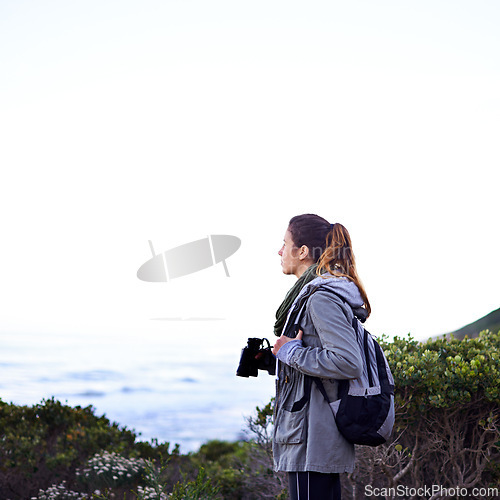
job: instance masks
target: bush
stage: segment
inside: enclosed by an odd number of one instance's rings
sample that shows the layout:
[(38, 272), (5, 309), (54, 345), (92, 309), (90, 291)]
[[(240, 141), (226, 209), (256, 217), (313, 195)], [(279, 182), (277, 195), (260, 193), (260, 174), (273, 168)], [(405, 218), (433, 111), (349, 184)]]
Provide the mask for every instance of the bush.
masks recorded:
[(169, 498), (172, 500), (209, 500), (217, 498), (226, 498), (219, 496), (219, 487), (213, 485), (210, 479), (203, 468), (200, 468), (199, 472), (195, 480), (177, 484)]
[(137, 435), (132, 431), (120, 427), (103, 416), (96, 416), (92, 407), (69, 407), (51, 398), (31, 407), (10, 404), (0, 401), (0, 498), (30, 498), (42, 490), (65, 481), (72, 487), (76, 484), (76, 468), (85, 466), (89, 458), (105, 449), (110, 453), (118, 453), (126, 457), (155, 457), (168, 454), (168, 443), (161, 445), (136, 442)]
[[(423, 488), (438, 485), (443, 491), (458, 488), (470, 494), (473, 488), (500, 487), (500, 335), (485, 331), (476, 338), (460, 340), (443, 338), (420, 343), (411, 338), (395, 338), (393, 342), (380, 342), (389, 360), (395, 381), (396, 423), (392, 442), (377, 448), (362, 447), (358, 451), (357, 469), (350, 479), (352, 498), (364, 498), (366, 486), (387, 492), (396, 487)], [(434, 498), (453, 498), (453, 495), (441, 495)], [(479, 498), (488, 498), (483, 494)]]

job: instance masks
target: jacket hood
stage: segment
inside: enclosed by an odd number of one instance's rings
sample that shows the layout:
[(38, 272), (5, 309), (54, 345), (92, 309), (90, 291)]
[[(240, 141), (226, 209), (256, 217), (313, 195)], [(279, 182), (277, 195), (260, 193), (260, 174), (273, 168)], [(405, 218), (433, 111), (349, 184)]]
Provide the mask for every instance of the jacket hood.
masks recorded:
[(344, 301), (348, 303), (352, 309), (354, 314), (360, 321), (364, 322), (367, 317), (367, 310), (363, 307), (364, 303), (359, 290), (356, 284), (347, 278), (334, 276), (330, 274), (326, 273), (314, 279), (304, 286), (297, 297), (291, 309), (292, 309), (300, 299), (314, 288), (330, 291), (341, 297)]

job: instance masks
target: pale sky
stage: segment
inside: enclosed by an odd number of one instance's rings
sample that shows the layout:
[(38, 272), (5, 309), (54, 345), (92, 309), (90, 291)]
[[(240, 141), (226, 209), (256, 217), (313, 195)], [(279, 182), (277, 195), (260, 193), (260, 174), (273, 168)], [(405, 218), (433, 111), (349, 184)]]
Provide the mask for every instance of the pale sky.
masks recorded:
[[(456, 329), (500, 306), (497, 173), (500, 159), (500, 2), (492, 1), (276, 1), (272, 0), (54, 1), (0, 0), (0, 159), (1, 171), (0, 328), (4, 331), (94, 331), (105, 328), (144, 332), (158, 317), (223, 317), (237, 328), (260, 325), (259, 335), (271, 337), (274, 313), (294, 278), (282, 276), (278, 253), (289, 218), (307, 211), (344, 224), (350, 231), (360, 274), (374, 309), (366, 327), (375, 334), (428, 336)], [(220, 265), (168, 283), (145, 283), (136, 278), (137, 269), (151, 256), (148, 239), (159, 252), (210, 234), (232, 234), (242, 239), (241, 249), (227, 261), (230, 279)]]

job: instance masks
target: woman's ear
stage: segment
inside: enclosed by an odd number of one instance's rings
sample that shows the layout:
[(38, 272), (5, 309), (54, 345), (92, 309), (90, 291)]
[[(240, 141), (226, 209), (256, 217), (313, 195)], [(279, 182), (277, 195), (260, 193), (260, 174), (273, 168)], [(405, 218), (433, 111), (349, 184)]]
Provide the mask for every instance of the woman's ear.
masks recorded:
[(299, 255), (299, 259), (301, 260), (305, 260), (309, 258), (310, 258), (309, 252), (309, 248), (305, 245), (302, 245), (300, 248)]

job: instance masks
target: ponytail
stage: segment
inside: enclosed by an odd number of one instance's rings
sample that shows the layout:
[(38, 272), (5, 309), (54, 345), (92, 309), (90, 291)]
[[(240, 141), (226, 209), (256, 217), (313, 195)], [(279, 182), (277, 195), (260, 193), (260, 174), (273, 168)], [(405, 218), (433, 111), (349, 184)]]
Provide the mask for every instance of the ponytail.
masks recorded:
[(347, 278), (354, 282), (358, 288), (364, 303), (364, 306), (369, 316), (371, 312), (371, 307), (365, 290), (361, 282), (357, 273), (354, 256), (350, 236), (346, 228), (340, 223), (331, 224), (331, 229), (326, 238), (326, 248), (319, 259), (318, 263), (317, 274), (320, 275), (326, 272), (334, 276)]

